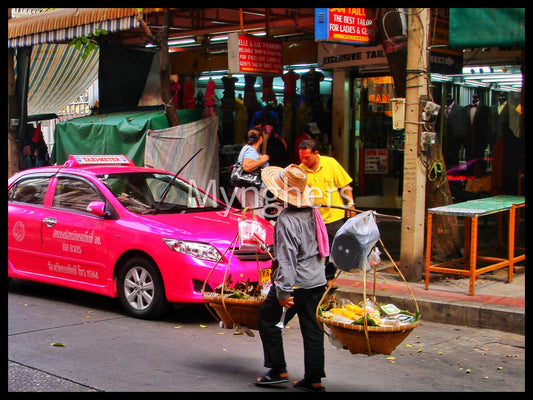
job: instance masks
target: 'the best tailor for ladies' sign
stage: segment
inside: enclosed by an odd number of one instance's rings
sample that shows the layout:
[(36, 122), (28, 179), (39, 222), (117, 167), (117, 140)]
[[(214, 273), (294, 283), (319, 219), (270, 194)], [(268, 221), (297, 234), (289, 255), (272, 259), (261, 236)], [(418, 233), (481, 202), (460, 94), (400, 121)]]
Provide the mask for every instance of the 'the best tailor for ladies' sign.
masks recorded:
[(367, 13), (367, 9), (363, 8), (315, 8), (315, 40), (320, 41), (326, 41), (343, 42), (355, 44), (374, 44), (376, 39), (376, 24), (374, 19)]

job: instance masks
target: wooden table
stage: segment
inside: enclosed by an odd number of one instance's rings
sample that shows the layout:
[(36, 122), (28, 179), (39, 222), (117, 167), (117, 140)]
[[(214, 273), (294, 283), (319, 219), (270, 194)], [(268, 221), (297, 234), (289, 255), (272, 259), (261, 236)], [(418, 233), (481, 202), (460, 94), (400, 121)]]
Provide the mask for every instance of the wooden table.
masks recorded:
[[(469, 295), (473, 296), (475, 292), (475, 283), (477, 275), (501, 268), (508, 267), (508, 282), (512, 282), (514, 262), (525, 260), (525, 252), (517, 256), (515, 254), (515, 233), (516, 209), (525, 206), (525, 196), (516, 196), (503, 195), (479, 199), (428, 209), (425, 275), (425, 289), (428, 290), (430, 272), (461, 275), (469, 277)], [(430, 265), (431, 252), (432, 220), (433, 214), (463, 216), (465, 225), (464, 236), (464, 257), (436, 264)], [(508, 227), (507, 258), (490, 257), (478, 255), (477, 249), (478, 229), (478, 218), (485, 215), (508, 212)], [(498, 229), (498, 243), (501, 244), (502, 232), (503, 214), (500, 214)], [(481, 268), (477, 268), (478, 261), (491, 263)], [(463, 269), (450, 268), (451, 265), (463, 263)]]

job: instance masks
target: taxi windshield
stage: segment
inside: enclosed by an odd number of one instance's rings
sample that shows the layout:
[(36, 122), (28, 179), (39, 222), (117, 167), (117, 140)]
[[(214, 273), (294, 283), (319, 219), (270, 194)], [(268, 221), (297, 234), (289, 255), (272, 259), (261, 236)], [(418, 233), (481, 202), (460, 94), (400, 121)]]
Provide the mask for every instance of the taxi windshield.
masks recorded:
[(204, 211), (227, 208), (224, 204), (191, 184), (179, 178), (173, 181), (161, 204), (161, 198), (173, 176), (169, 174), (146, 172), (138, 172), (134, 173), (99, 174), (98, 177), (121, 203), (128, 210), (138, 214), (171, 213), (178, 213)]

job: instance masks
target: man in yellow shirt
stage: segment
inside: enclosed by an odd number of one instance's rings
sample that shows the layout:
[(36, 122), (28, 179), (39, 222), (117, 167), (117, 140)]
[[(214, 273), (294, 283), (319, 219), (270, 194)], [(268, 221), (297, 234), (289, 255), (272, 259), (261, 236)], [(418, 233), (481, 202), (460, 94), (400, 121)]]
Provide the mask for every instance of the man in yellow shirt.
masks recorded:
[[(299, 154), (301, 162), (300, 166), (307, 174), (307, 183), (311, 190), (311, 195), (314, 199), (316, 205), (323, 205), (319, 209), (324, 221), (328, 234), (329, 244), (331, 249), (333, 240), (337, 231), (344, 223), (348, 218), (355, 216), (355, 212), (352, 188), (350, 186), (352, 179), (338, 162), (334, 158), (326, 156), (319, 155), (318, 144), (315, 140), (303, 140), (299, 146)], [(328, 261), (326, 264), (326, 276), (328, 280), (333, 279), (335, 274), (336, 269), (334, 265)], [(330, 206), (338, 206), (351, 208), (351, 210), (346, 211), (342, 209), (327, 207)]]

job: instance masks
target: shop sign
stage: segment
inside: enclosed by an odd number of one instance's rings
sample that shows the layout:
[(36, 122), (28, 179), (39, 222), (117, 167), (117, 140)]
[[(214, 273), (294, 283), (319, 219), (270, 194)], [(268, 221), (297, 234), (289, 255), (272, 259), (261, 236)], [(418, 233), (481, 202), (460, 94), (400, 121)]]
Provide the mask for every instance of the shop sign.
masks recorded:
[(358, 47), (352, 45), (328, 43), (320, 43), (318, 46), (318, 63), (319, 67), (328, 69), (333, 68), (348, 67), (364, 65), (369, 65), (382, 64), (388, 67), (386, 54), (382, 46)]
[(282, 44), (280, 40), (260, 37), (238, 33), (232, 33), (228, 35), (228, 72), (231, 74), (244, 73), (263, 74), (282, 75), (283, 71)]
[(388, 153), (387, 149), (365, 149), (365, 174), (386, 174), (388, 170)]
[(341, 42), (366, 45), (375, 43), (376, 37), (376, 25), (375, 21), (370, 15), (365, 8), (315, 8), (315, 40), (320, 41), (326, 41)]

